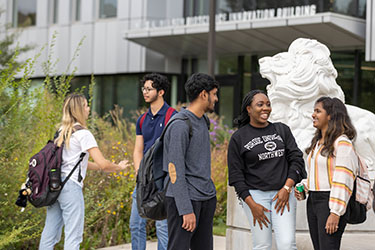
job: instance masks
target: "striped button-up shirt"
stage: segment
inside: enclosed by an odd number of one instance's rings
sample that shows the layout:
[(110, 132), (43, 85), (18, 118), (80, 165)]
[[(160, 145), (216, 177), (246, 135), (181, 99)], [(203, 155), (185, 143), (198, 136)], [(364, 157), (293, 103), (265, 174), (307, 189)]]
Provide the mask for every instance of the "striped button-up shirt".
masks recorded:
[(335, 142), (335, 152), (333, 157), (328, 157), (321, 155), (322, 145), (317, 144), (313, 150), (309, 154), (307, 159), (308, 169), (308, 178), (304, 181), (307, 186), (309, 191), (330, 191), (330, 196), (329, 205), (330, 211), (340, 216), (345, 213), (347, 204), (352, 193), (354, 180), (358, 167), (358, 158), (354, 150), (353, 145), (346, 135), (340, 135)]

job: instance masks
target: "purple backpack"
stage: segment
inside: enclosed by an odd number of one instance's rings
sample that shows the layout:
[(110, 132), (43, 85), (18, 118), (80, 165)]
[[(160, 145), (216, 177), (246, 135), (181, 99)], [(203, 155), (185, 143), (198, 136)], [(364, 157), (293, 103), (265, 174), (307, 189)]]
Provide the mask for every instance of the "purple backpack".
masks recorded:
[[(75, 170), (79, 166), (78, 182), (82, 180), (80, 164), (86, 154), (87, 153), (81, 153), (79, 160), (63, 182), (61, 180), (61, 176), (62, 154), (64, 146), (64, 143), (59, 147), (55, 144), (53, 140), (49, 140), (44, 148), (29, 159), (29, 165), (28, 177), (26, 184), (27, 197), (31, 204), (32, 204), (36, 207), (40, 207), (52, 205), (57, 199), (62, 189)], [(84, 128), (76, 126), (74, 128), (74, 132)], [(55, 139), (58, 135), (56, 132)]]

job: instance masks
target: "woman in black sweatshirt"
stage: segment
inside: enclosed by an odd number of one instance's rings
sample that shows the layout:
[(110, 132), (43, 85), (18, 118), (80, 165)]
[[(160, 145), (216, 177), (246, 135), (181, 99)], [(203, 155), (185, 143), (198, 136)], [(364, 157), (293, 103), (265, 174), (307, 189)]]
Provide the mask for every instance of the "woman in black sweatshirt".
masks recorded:
[(228, 161), (229, 185), (234, 187), (238, 196), (246, 203), (243, 207), (250, 221), (252, 235), (253, 249), (272, 249), (272, 229), (274, 230), (277, 250), (289, 250), (296, 249), (295, 233), (296, 217), (296, 200), (292, 194), (294, 185), (302, 180), (306, 175), (303, 158), (303, 153), (299, 150), (291, 131), (287, 125), (280, 123), (270, 123), (268, 119), (272, 110), (270, 102), (266, 94), (259, 90), (253, 90), (246, 95), (243, 101), (240, 115), (234, 122), (239, 129), (232, 135), (228, 149)]

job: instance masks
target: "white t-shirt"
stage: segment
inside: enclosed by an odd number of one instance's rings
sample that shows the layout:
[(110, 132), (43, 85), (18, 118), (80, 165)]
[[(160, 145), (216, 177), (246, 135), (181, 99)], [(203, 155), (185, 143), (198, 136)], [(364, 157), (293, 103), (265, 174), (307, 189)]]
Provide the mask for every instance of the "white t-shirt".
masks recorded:
[(86, 155), (80, 164), (81, 166), (81, 171), (82, 181), (78, 182), (79, 165), (76, 169), (70, 178), (72, 180), (79, 184), (83, 188), (83, 181), (85, 177), (87, 169), (89, 154), (87, 150), (92, 148), (97, 147), (97, 143), (94, 137), (90, 131), (86, 129), (82, 129), (77, 131), (73, 133), (70, 139), (69, 147), (68, 149), (64, 146), (62, 157), (63, 161), (61, 171), (63, 176), (68, 176), (71, 171), (74, 167), (78, 161), (81, 153), (85, 151)]

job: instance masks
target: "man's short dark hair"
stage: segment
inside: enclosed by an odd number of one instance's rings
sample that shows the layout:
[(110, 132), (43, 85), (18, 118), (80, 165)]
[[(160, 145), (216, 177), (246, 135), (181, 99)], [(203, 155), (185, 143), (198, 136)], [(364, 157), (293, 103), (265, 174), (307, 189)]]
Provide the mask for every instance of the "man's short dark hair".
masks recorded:
[(141, 85), (144, 86), (145, 82), (149, 80), (153, 81), (152, 82), (152, 87), (156, 89), (158, 90), (156, 91), (164, 90), (165, 94), (169, 88), (170, 84), (168, 79), (167, 77), (157, 73), (151, 73), (146, 75), (141, 79)]
[(209, 93), (212, 89), (219, 88), (219, 83), (210, 76), (206, 74), (202, 73), (193, 73), (195, 74), (191, 75), (185, 84), (185, 90), (187, 94), (189, 101), (191, 102), (195, 100), (203, 90), (205, 90)]

